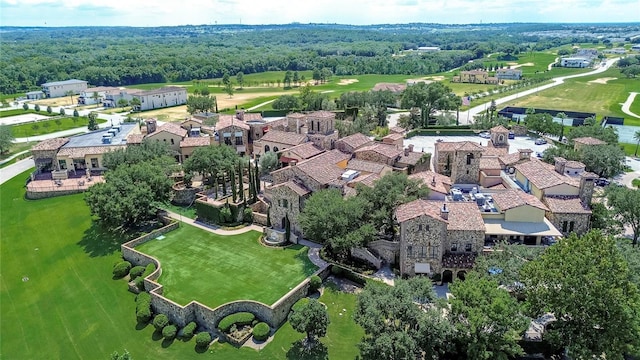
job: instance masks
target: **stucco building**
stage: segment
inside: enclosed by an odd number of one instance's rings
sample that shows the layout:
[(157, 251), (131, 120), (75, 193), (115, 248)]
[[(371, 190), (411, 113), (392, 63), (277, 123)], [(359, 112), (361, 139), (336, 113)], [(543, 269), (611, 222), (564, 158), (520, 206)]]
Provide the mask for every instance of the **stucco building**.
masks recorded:
[(134, 107), (136, 111), (143, 111), (181, 105), (187, 104), (187, 91), (185, 87), (172, 86), (168, 86), (153, 90), (143, 90), (130, 93), (131, 97), (139, 100), (141, 104)]
[(62, 81), (48, 82), (41, 85), (44, 97), (49, 98), (54, 98), (66, 96), (70, 93), (76, 95), (88, 88), (88, 82), (83, 80), (71, 79)]

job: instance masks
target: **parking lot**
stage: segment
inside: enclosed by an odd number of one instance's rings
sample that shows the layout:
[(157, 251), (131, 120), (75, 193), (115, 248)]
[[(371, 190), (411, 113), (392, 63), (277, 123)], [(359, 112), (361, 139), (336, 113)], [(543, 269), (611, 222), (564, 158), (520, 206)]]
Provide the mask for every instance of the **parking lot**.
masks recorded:
[[(421, 152), (426, 152), (434, 154), (435, 143), (440, 139), (446, 142), (457, 142), (468, 141), (477, 143), (483, 146), (486, 146), (489, 140), (478, 136), (415, 136), (404, 141), (405, 146), (410, 144), (414, 144), (414, 151)], [(534, 157), (537, 153), (541, 153), (551, 145), (547, 144), (541, 145), (536, 145), (533, 137), (519, 136), (509, 140), (509, 153), (514, 153), (518, 152), (518, 149), (532, 149)]]

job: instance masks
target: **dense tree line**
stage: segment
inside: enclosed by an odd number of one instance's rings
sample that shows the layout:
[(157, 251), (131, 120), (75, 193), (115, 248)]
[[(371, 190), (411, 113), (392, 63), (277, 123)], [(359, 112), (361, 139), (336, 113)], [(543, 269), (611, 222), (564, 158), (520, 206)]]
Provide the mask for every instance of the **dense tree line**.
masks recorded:
[[(476, 31), (462, 27), (456, 31), (435, 31), (431, 28), (402, 27), (384, 31), (368, 27), (318, 27), (314, 26), (286, 27), (218, 27), (112, 28), (106, 27), (33, 29), (11, 28), (0, 39), (0, 93), (14, 93), (34, 89), (42, 83), (73, 78), (83, 79), (96, 86), (122, 86), (148, 83), (184, 81), (222, 77), (224, 73), (247, 74), (269, 71), (329, 70), (336, 75), (374, 74), (427, 74), (453, 69), (489, 52), (539, 50), (579, 40), (570, 38), (542, 38), (520, 34), (518, 25), (511, 24), (508, 31), (495, 26)], [(449, 51), (400, 56), (400, 52), (426, 45), (435, 45)]]

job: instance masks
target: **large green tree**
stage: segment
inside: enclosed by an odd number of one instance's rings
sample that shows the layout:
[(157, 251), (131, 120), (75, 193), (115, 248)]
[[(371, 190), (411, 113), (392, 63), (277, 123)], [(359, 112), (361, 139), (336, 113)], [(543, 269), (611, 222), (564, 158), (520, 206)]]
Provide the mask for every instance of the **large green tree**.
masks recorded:
[(578, 160), (584, 163), (587, 170), (595, 173), (602, 177), (613, 177), (623, 172), (624, 170), (626, 157), (624, 152), (618, 145), (610, 144), (611, 145), (584, 146), (579, 152)]
[(454, 335), (454, 329), (448, 320), (442, 314), (441, 310), (435, 303), (435, 295), (430, 279), (422, 277), (415, 277), (408, 280), (396, 280), (394, 287), (374, 282), (367, 284), (363, 292), (359, 294), (354, 319), (365, 330), (365, 335), (359, 345), (363, 359), (389, 360), (402, 359), (426, 359), (433, 360), (442, 358), (447, 353), (451, 352), (451, 339)]
[(90, 131), (96, 130), (99, 128), (97, 120), (97, 115), (99, 115), (95, 112), (90, 112), (88, 116), (88, 126), (87, 126)]
[(8, 152), (12, 144), (15, 139), (12, 132), (11, 126), (7, 125), (0, 125), (0, 153), (3, 153)]
[(566, 349), (571, 357), (577, 359), (588, 359), (605, 355), (607, 359), (622, 359), (623, 354), (633, 351), (640, 339), (640, 297), (637, 287), (629, 281), (630, 277), (628, 266), (617, 247), (613, 238), (602, 235), (599, 231), (595, 230), (580, 237), (574, 234), (550, 247), (537, 259), (529, 262), (523, 267), (522, 276), (526, 289), (526, 303), (529, 315), (536, 317), (548, 312), (554, 314), (557, 320), (545, 331), (544, 340), (559, 349)]
[(406, 109), (411, 108), (417, 108), (421, 109), (421, 121), (417, 124), (413, 124), (413, 128), (423, 127), (427, 127), (429, 119), (437, 110), (454, 110), (458, 108), (461, 102), (460, 97), (454, 94), (451, 89), (442, 83), (437, 81), (428, 84), (424, 82), (420, 82), (416, 84), (407, 87), (402, 95), (401, 106)]
[(316, 299), (311, 299), (308, 303), (300, 309), (290, 314), (289, 321), (294, 330), (302, 333), (306, 333), (306, 340), (307, 346), (312, 347), (316, 344), (319, 338), (325, 336), (330, 322), (326, 307)]
[(456, 336), (457, 352), (472, 360), (488, 360), (499, 359), (506, 360), (523, 353), (523, 349), (518, 343), (529, 322), (526, 317), (522, 315), (520, 307), (516, 299), (505, 290), (498, 287), (498, 283), (488, 278), (472, 272), (462, 281), (453, 282), (450, 286), (452, 297), (449, 301), (451, 308), (450, 318), (456, 329)]
[(617, 130), (613, 127), (609, 126), (607, 127), (603, 127), (598, 124), (594, 124), (592, 125), (575, 127), (566, 135), (568, 140), (571, 142), (573, 139), (583, 137), (591, 137), (599, 139), (608, 143), (609, 144), (618, 144), (618, 137)]
[(187, 111), (191, 114), (199, 112), (207, 112), (215, 110), (216, 101), (215, 97), (190, 95), (187, 100)]
[(198, 173), (207, 179), (210, 184), (213, 184), (220, 174), (225, 177), (224, 174), (230, 169), (234, 167), (238, 160), (238, 153), (231, 147), (224, 144), (219, 146), (214, 146), (200, 147), (194, 150), (192, 154), (184, 163), (184, 171), (190, 173)]
[(110, 170), (114, 170), (122, 165), (126, 166), (149, 161), (157, 163), (163, 166), (168, 167), (175, 164), (175, 160), (170, 155), (170, 150), (166, 143), (145, 140), (139, 145), (135, 146), (131, 146), (106, 153), (103, 158), (103, 166)]
[(260, 174), (265, 175), (270, 173), (271, 171), (275, 170), (278, 164), (278, 155), (274, 152), (270, 151), (265, 153), (259, 158)]
[(632, 242), (634, 247), (637, 245), (640, 234), (640, 190), (627, 188), (626, 186), (609, 186), (606, 191), (607, 204), (613, 213), (613, 217), (624, 225), (630, 227), (633, 233)]
[(293, 95), (282, 95), (275, 100), (272, 104), (272, 108), (279, 110), (291, 110), (300, 108), (300, 102), (299, 98)]

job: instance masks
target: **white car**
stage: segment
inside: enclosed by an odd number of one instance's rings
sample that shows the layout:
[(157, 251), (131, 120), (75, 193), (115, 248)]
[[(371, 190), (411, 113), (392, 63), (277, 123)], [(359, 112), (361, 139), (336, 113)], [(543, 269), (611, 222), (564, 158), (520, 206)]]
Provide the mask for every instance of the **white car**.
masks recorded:
[(547, 144), (547, 141), (543, 138), (539, 138), (535, 140), (535, 145), (542, 145)]
[(483, 132), (478, 135), (481, 137), (487, 139), (489, 139), (491, 136), (489, 132)]

